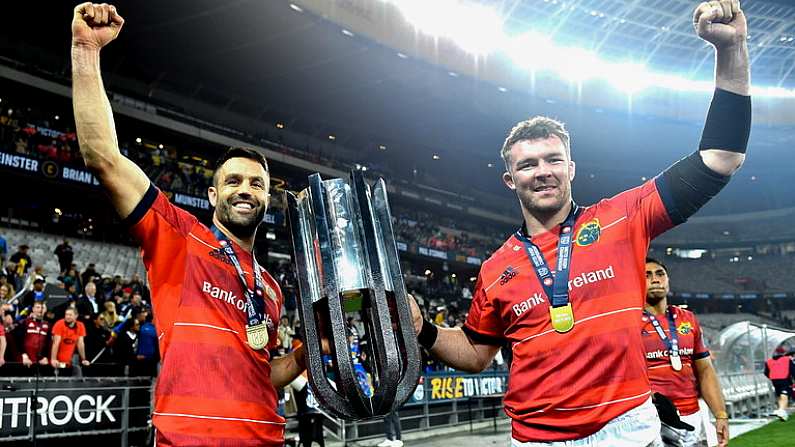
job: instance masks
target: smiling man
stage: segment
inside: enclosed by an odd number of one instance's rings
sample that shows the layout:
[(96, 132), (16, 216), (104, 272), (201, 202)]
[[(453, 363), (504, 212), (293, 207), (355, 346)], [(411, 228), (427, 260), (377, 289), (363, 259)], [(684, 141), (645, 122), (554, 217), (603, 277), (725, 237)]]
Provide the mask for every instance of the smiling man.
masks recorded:
[(283, 299), (276, 281), (259, 265), (252, 254), (255, 232), (267, 209), (269, 197), (269, 175), (267, 162), (259, 152), (245, 148), (231, 148), (218, 159), (208, 197), (214, 211), (210, 229), (185, 211), (171, 204), (164, 194), (155, 188), (140, 168), (120, 153), (111, 108), (100, 77), (100, 49), (116, 38), (125, 22), (112, 5), (85, 3), (75, 7), (72, 28), (73, 103), (80, 149), (87, 166), (106, 189), (114, 206), (141, 245), (143, 260), (147, 269), (156, 325), (163, 361), (156, 388), (153, 422), (157, 432), (156, 445), (251, 446), (283, 446), (284, 419), (277, 414), (277, 388), (289, 384), (304, 368), (303, 348), (279, 359), (271, 359), (268, 352), (277, 345), (276, 326)]
[(645, 258), (651, 240), (691, 216), (725, 186), (744, 160), (751, 124), (750, 84), (746, 20), (737, 0), (702, 2), (694, 11), (693, 24), (697, 35), (716, 49), (715, 92), (698, 150), (677, 162), (649, 182), (588, 207), (580, 207), (572, 201), (571, 184), (576, 172), (571, 153), (569, 134), (562, 123), (542, 116), (518, 123), (507, 137), (500, 153), (505, 162), (504, 182), (517, 196), (525, 222), (481, 267), (468, 318), (463, 328), (440, 328), (425, 320), (412, 300), (412, 312), (419, 342), (436, 357), (452, 367), (476, 373), (487, 367), (502, 344), (510, 344), (514, 354), (504, 406), (512, 421), (512, 445), (520, 447), (551, 446), (660, 446), (660, 422), (652, 402), (639, 324), (645, 304)]

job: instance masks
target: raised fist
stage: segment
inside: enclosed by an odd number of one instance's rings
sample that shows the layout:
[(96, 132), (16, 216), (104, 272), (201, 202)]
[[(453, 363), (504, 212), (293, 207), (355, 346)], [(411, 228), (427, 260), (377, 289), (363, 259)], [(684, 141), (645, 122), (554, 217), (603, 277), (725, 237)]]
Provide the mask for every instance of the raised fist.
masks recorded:
[(747, 39), (747, 22), (743, 12), (740, 8), (740, 0), (714, 0), (701, 3), (695, 10), (693, 18), (693, 25), (699, 37), (715, 46), (719, 49), (739, 44)]
[(124, 20), (117, 12), (115, 6), (105, 4), (84, 3), (75, 7), (72, 25), (72, 46), (84, 46), (97, 49), (100, 49), (116, 38), (121, 30)]

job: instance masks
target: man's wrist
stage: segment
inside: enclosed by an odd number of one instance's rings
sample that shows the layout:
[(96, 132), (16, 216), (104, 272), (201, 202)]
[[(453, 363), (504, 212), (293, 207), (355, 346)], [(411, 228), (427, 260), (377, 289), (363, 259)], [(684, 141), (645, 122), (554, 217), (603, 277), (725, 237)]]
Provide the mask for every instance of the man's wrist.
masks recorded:
[(419, 344), (427, 350), (431, 349), (435, 343), (438, 335), (438, 328), (433, 324), (427, 320), (423, 320), (423, 324), (420, 332), (417, 337)]
[(302, 345), (294, 351), (294, 360), (300, 371), (306, 370), (306, 352), (304, 346)]
[(717, 411), (714, 415), (716, 419), (724, 419), (729, 420), (728, 413), (724, 410), (721, 411)]

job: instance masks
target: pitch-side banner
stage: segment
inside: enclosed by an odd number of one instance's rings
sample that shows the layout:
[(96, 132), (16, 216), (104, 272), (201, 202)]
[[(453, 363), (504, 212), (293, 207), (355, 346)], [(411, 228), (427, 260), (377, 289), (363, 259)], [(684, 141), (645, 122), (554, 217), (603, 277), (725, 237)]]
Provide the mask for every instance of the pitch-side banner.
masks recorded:
[[(86, 432), (96, 430), (121, 429), (123, 417), (124, 388), (129, 388), (128, 407), (136, 405), (147, 405), (150, 395), (149, 386), (151, 381), (142, 379), (103, 379), (97, 378), (75, 379), (40, 379), (38, 384), (32, 379), (0, 378), (0, 440), (5, 436), (15, 437), (28, 435), (33, 427), (38, 436), (54, 433)], [(148, 411), (129, 411), (128, 427), (145, 426)]]
[(426, 399), (431, 402), (452, 400), (501, 395), (505, 393), (507, 386), (507, 374), (474, 375), (427, 375), (422, 378), (409, 402), (422, 402)]

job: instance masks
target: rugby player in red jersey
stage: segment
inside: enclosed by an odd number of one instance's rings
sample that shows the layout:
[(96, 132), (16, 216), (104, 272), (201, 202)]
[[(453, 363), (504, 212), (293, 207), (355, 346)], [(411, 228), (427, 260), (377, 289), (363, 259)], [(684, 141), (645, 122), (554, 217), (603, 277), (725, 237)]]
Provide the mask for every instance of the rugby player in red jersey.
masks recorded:
[(698, 401), (699, 396), (703, 397), (716, 419), (715, 426), (720, 447), (728, 445), (729, 437), (728, 416), (718, 377), (710, 359), (710, 354), (704, 342), (700, 324), (694, 313), (676, 306), (666, 304), (670, 288), (667, 267), (658, 260), (646, 258), (646, 303), (642, 320), (642, 337), (652, 391), (664, 395), (674, 403), (682, 421), (694, 427), (693, 431), (674, 429), (683, 447), (699, 446), (704, 432)]
[(87, 165), (110, 196), (112, 204), (139, 241), (150, 284), (155, 321), (163, 360), (155, 392), (154, 422), (157, 445), (248, 446), (282, 446), (284, 441), (284, 419), (278, 415), (276, 387), (286, 386), (305, 369), (304, 350), (300, 347), (285, 357), (270, 359), (268, 352), (277, 345), (277, 325), (283, 297), (276, 281), (252, 257), (255, 228), (262, 220), (269, 202), (269, 174), (266, 160), (257, 151), (233, 147), (219, 159), (207, 197), (214, 208), (213, 225), (209, 229), (189, 213), (171, 204), (165, 195), (154, 187), (141, 169), (120, 153), (111, 109), (100, 74), (100, 50), (118, 36), (124, 22), (113, 5), (85, 3), (75, 7), (72, 26), (73, 104), (81, 153)]
[(579, 207), (572, 202), (571, 183), (575, 175), (575, 164), (571, 157), (569, 135), (561, 123), (541, 116), (515, 125), (500, 151), (507, 167), (502, 180), (517, 194), (525, 223), (482, 265), (468, 318), (463, 328), (439, 328), (423, 320), (415, 302), (410, 303), (419, 342), (440, 360), (457, 369), (476, 372), (488, 367), (501, 344), (508, 343), (513, 351), (508, 390), (503, 404), (512, 421), (512, 445), (520, 447), (562, 445), (654, 446), (660, 443), (660, 422), (653, 404), (639, 324), (645, 302), (645, 259), (650, 240), (690, 217), (722, 188), (744, 160), (751, 123), (746, 19), (737, 0), (702, 2), (694, 12), (693, 23), (698, 36), (716, 48), (716, 88), (698, 150), (669, 167), (653, 180), (591, 206)]

